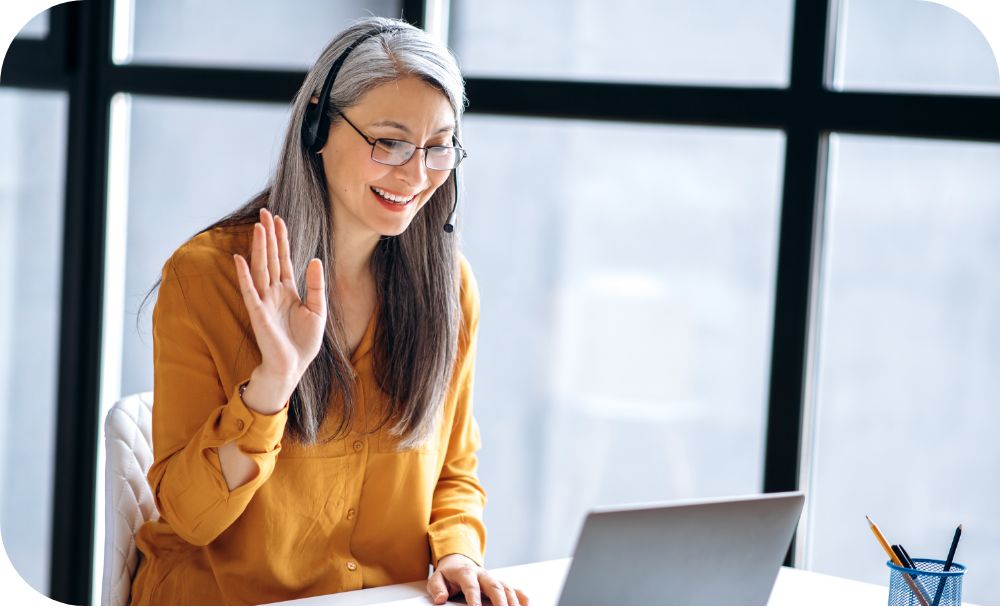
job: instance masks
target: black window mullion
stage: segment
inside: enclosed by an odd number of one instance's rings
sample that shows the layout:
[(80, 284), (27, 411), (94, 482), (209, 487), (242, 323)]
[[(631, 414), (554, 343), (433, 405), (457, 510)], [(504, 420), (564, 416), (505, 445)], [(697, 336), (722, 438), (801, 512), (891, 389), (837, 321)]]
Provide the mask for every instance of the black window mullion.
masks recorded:
[(97, 451), (101, 408), (99, 402), (102, 334), (109, 111), (109, 94), (103, 76), (110, 62), (111, 0), (89, 0), (66, 5), (65, 26), (74, 33), (65, 38), (74, 45), (67, 48), (67, 59), (75, 69), (70, 92), (62, 267), (58, 387), (49, 596), (70, 605), (91, 603)]
[(68, 77), (75, 73), (77, 67), (76, 62), (78, 58), (76, 52), (78, 40), (78, 32), (73, 26), (75, 22), (73, 12), (68, 5), (63, 4), (55, 6), (49, 9), (49, 32), (46, 42), (48, 46), (47, 52), (49, 60), (56, 64), (64, 77)]
[[(823, 116), (818, 114), (830, 67), (827, 55), (831, 7), (837, 0), (818, 2), (799, 0), (795, 3), (793, 26), (791, 76), (788, 91), (792, 101), (789, 106), (776, 276), (763, 487), (764, 492), (789, 491), (799, 489), (807, 352), (809, 329), (813, 259), (821, 233), (815, 227), (821, 200), (819, 191), (821, 147), (825, 138), (822, 124)], [(794, 541), (787, 554), (785, 564), (794, 565)]]
[(838, 131), (893, 136), (935, 137), (964, 140), (1000, 141), (1000, 98), (989, 96), (967, 96), (899, 93), (839, 92), (793, 85), (788, 89), (716, 87), (653, 84), (487, 78), (467, 77), (468, 112), (497, 115), (700, 125), (720, 127), (743, 127), (781, 129), (789, 132), (806, 123), (822, 132)]
[(690, 86), (659, 84), (594, 82), (590, 81), (556, 81), (470, 77), (467, 81), (467, 94), (470, 100), (469, 112), (487, 114), (654, 123), (697, 124), (773, 128), (782, 128), (787, 115), (790, 98), (782, 89)]
[(253, 102), (278, 103), (289, 104), (306, 76), (306, 71), (280, 70), (252, 70), (236, 68), (213, 68), (178, 66), (142, 65), (125, 65), (121, 66), (110, 66), (107, 71), (108, 84), (111, 90), (145, 95)]
[(425, 29), (426, 23), (426, 0), (402, 0), (402, 5), (401, 18), (418, 28)]
[(861, 92), (855, 91), (844, 92), (825, 90), (816, 99), (817, 111), (822, 118), (819, 125), (822, 130), (830, 132), (849, 132), (861, 134), (934, 138), (946, 138), (952, 140), (985, 141), (1000, 142), (1000, 96), (967, 96), (932, 94)]
[(68, 82), (58, 62), (52, 59), (53, 47), (48, 40), (14, 39), (3, 61), (2, 72), (0, 72), (0, 86), (7, 86), (36, 89), (64, 89), (68, 87)]

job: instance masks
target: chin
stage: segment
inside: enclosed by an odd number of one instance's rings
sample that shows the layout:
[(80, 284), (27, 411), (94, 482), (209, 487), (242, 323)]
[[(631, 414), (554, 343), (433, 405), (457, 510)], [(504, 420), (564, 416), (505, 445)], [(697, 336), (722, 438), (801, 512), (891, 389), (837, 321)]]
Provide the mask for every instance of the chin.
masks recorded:
[(414, 220), (418, 218), (424, 205), (422, 203), (412, 215), (405, 213), (406, 217), (391, 218), (377, 217), (373, 217), (369, 225), (374, 228), (376, 232), (385, 237), (398, 236), (407, 230)]
[(382, 231), (381, 234), (384, 237), (393, 237), (398, 236), (405, 232), (408, 225), (401, 229), (395, 230)]
[(412, 222), (412, 218), (410, 221), (395, 223), (384, 223), (380, 222), (376, 230), (382, 236), (387, 237), (398, 236), (406, 231)]

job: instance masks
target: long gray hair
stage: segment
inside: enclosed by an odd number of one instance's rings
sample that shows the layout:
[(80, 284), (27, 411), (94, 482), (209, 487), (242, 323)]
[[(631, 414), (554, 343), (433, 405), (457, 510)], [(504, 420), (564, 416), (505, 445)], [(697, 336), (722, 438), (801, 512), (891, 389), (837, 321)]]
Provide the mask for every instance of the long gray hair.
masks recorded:
[[(375, 378), (389, 403), (376, 428), (392, 423), (391, 433), (398, 437), (401, 449), (420, 445), (431, 437), (448, 390), (456, 355), (461, 318), (456, 234), (443, 231), (456, 195), (456, 175), (454, 170), (401, 235), (381, 238), (369, 262), (376, 286), (378, 315), (372, 348)], [(400, 29), (371, 37), (350, 53), (336, 78), (328, 103), (331, 126), (342, 120), (335, 110), (351, 108), (370, 89), (405, 76), (416, 76), (442, 92), (454, 109), (456, 124), (455, 137), (460, 140), (460, 120), (466, 104), (463, 79), (453, 54), (425, 32), (400, 20), (372, 17), (356, 21), (339, 34), (323, 51), (294, 98), (280, 158), (269, 184), (240, 208), (199, 232), (221, 227), (256, 223), (261, 207), (284, 218), (288, 226), (292, 262), (300, 295), (304, 297), (306, 264), (313, 257), (319, 258), (327, 272), (327, 285), (333, 285), (333, 233), (329, 198), (320, 155), (309, 154), (302, 142), (300, 130), (306, 108), (312, 96), (317, 96), (334, 61), (358, 36), (376, 27)], [(355, 377), (336, 301), (331, 306), (322, 347), (291, 396), (287, 429), (291, 437), (305, 444), (314, 444), (332, 403), (342, 402), (341, 420), (330, 440), (346, 436), (356, 416)]]

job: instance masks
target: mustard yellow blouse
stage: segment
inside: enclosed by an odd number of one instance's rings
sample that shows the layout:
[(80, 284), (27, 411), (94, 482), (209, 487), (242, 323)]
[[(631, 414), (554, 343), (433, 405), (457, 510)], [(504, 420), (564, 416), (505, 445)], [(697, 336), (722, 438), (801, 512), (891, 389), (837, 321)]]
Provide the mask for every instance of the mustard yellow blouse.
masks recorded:
[[(399, 452), (387, 426), (373, 435), (362, 430), (374, 427), (387, 400), (374, 381), (371, 351), (376, 312), (351, 360), (357, 373), (356, 392), (360, 420), (345, 439), (305, 447), (283, 436), (288, 408), (268, 417), (244, 406), (237, 390), (261, 361), (239, 290), (231, 253), (249, 256), (252, 225), (212, 229), (181, 246), (164, 265), (153, 321), (154, 355), (153, 464), (147, 475), (161, 519), (145, 523), (135, 538), (142, 557), (132, 588), (132, 604), (256, 604), (426, 579), (431, 565), (447, 554), (460, 553), (483, 565), (486, 536), (482, 515), (487, 497), (476, 475), (480, 433), (472, 411), (473, 372), (479, 311), (478, 288), (467, 261), (461, 257), (461, 303), (467, 331), (460, 331), (458, 354), (436, 439), (425, 447)], [(258, 463), (259, 473), (254, 479), (230, 492), (222, 474), (216, 448), (233, 440)], [(330, 414), (320, 436), (332, 435), (339, 416)]]

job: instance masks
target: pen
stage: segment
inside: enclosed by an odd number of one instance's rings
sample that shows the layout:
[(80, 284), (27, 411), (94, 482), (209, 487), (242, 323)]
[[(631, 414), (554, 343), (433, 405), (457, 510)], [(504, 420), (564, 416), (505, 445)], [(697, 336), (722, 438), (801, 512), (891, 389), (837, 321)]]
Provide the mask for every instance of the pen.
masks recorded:
[(890, 547), (901, 562), (904, 567), (912, 569), (914, 568), (911, 563), (905, 555), (901, 546), (895, 544)]
[(917, 569), (916, 564), (910, 556), (907, 550), (902, 545), (898, 545), (901, 555), (901, 557), (906, 566), (912, 569)]
[[(868, 521), (871, 529), (877, 540), (892, 562), (900, 567), (906, 567), (897, 556), (878, 527), (870, 517), (866, 515)], [(919, 589), (910, 575), (906, 573), (902, 574), (904, 579), (919, 601), (920, 605), (925, 606), (929, 605), (928, 601), (923, 592)]]
[[(949, 571), (953, 563), (954, 556), (962, 533), (962, 525), (960, 524), (956, 530), (947, 556), (943, 571)], [(939, 605), (940, 600), (945, 586), (946, 578), (942, 578), (940, 581), (934, 598), (933, 605)]]

